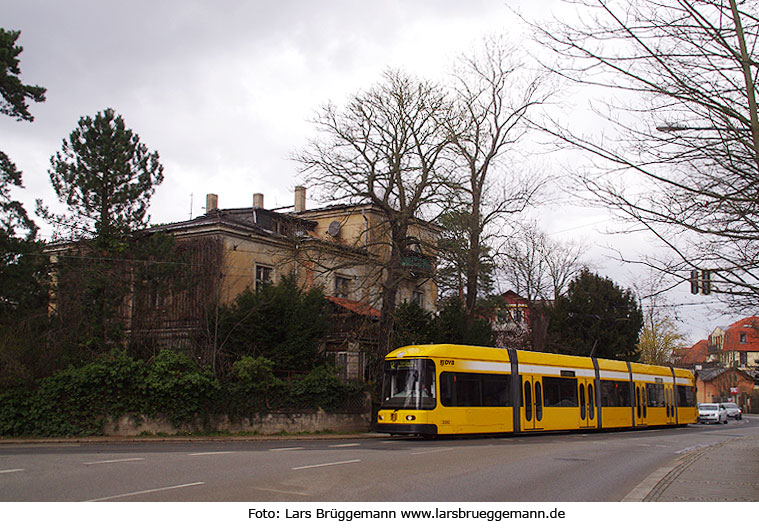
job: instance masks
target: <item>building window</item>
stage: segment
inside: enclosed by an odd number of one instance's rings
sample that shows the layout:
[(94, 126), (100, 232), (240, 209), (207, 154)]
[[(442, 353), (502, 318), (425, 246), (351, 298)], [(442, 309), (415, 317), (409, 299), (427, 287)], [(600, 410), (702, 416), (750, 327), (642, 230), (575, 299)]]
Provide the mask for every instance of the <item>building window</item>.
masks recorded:
[(268, 266), (256, 264), (255, 267), (255, 289), (260, 290), (264, 285), (272, 282), (273, 268)]
[(424, 307), (424, 295), (423, 291), (419, 290), (414, 290), (411, 294), (411, 302), (416, 304), (420, 307)]
[(746, 344), (747, 342), (747, 334), (745, 333), (740, 333), (739, 342), (742, 344)]
[(335, 275), (334, 292), (336, 297), (344, 298), (348, 298), (350, 294), (351, 290), (351, 280), (348, 278), (343, 276)]

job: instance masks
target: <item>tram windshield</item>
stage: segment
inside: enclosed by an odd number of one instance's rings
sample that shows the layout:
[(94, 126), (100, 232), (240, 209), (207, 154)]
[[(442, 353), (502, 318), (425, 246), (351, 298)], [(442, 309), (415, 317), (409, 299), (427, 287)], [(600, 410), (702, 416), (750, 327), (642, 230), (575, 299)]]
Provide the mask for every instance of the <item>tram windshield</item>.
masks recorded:
[(400, 359), (387, 361), (385, 365), (382, 396), (382, 408), (389, 409), (433, 409), (436, 404), (435, 366), (433, 360), (423, 359)]

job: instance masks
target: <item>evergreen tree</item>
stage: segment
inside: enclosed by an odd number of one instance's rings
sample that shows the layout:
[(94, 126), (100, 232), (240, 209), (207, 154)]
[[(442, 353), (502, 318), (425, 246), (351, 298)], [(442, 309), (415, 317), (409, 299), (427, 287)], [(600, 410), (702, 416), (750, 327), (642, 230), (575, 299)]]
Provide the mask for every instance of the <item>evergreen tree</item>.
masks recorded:
[[(23, 187), (22, 174), (6, 153), (0, 150), (0, 387), (22, 385), (44, 372), (50, 364), (39, 342), (39, 336), (44, 330), (45, 318), (36, 316), (46, 315), (46, 292), (45, 284), (46, 272), (45, 259), (41, 257), (41, 243), (36, 240), (37, 228), (20, 202), (11, 198), (12, 189)], [(21, 32), (0, 29), (0, 113), (20, 121), (30, 122), (34, 119), (28, 108), (29, 101), (40, 102), (45, 101), (45, 88), (24, 84), (20, 78), (19, 56), (24, 48), (15, 44)]]
[[(440, 216), (437, 223), (442, 229), (437, 246), (437, 254), (436, 279), (441, 297), (458, 296), (462, 301), (466, 300), (468, 270), (467, 269), (468, 257), (471, 251), (468, 229), (471, 218), (468, 212), (458, 209), (449, 209)], [(478, 276), (477, 289), (478, 303), (493, 292), (495, 281), (495, 265), (491, 250), (484, 241), (480, 241), (477, 248), (478, 258), (477, 272)]]
[(305, 290), (299, 287), (293, 277), (284, 277), (278, 284), (266, 284), (255, 291), (246, 290), (238, 296), (232, 305), (221, 309), (216, 324), (207, 326), (212, 330), (207, 340), (216, 347), (219, 359), (218, 367), (223, 373), (236, 361), (245, 356), (266, 358), (272, 361), (274, 370), (309, 371), (322, 362), (321, 346), (330, 324), (328, 304), (320, 289)]
[(59, 339), (59, 349), (64, 350), (72, 363), (86, 362), (124, 340), (125, 301), (134, 278), (130, 265), (134, 251), (132, 233), (147, 226), (149, 201), (157, 185), (163, 181), (163, 171), (157, 152), (150, 153), (137, 134), (125, 126), (124, 120), (110, 108), (92, 117), (81, 117), (77, 128), (62, 142), (62, 149), (51, 158), (50, 178), (57, 195), (68, 208), (68, 214), (60, 215), (51, 214), (38, 200), (38, 213), (64, 230), (67, 236), (78, 241), (70, 249), (58, 255), (55, 322)]
[(443, 302), (439, 312), (434, 321), (435, 343), (443, 343), (486, 346), (493, 346), (494, 338), (491, 326), (488, 320), (478, 317), (472, 323), (468, 325), (466, 308), (463, 302), (457, 297), (451, 297)]
[(434, 324), (434, 315), (417, 304), (413, 302), (404, 302), (397, 307), (395, 314), (395, 319), (392, 349), (408, 345), (433, 343), (435, 339)]
[[(23, 186), (21, 173), (5, 152), (0, 151), (0, 317), (21, 307), (38, 304), (41, 290), (38, 281), (41, 275), (40, 260), (29, 254), (39, 253), (39, 247), (35, 241), (37, 228), (20, 202), (11, 198), (11, 188)], [(19, 56), (24, 48), (15, 44), (21, 32), (7, 30), (0, 28), (0, 113), (21, 121), (31, 122), (34, 118), (28, 108), (28, 100), (42, 103), (45, 99), (45, 89), (39, 86), (24, 84), (20, 78)]]
[(149, 219), (147, 212), (149, 201), (157, 185), (163, 181), (163, 169), (157, 152), (150, 153), (137, 134), (126, 127), (122, 118), (112, 109), (107, 109), (93, 117), (81, 117), (78, 126), (62, 144), (61, 150), (51, 158), (50, 178), (60, 200), (65, 203), (70, 212), (69, 216), (51, 215), (40, 203), (40, 211), (45, 216), (67, 226), (75, 236), (92, 235), (101, 245), (105, 246), (122, 236), (146, 226)]
[(22, 46), (17, 46), (16, 43), (21, 31), (11, 31), (0, 28), (0, 97), (0, 113), (16, 118), (20, 121), (33, 121), (33, 117), (28, 109), (27, 99), (37, 102), (45, 101), (45, 88), (39, 86), (23, 84), (20, 79), (19, 56), (23, 50)]
[(639, 334), (643, 325), (643, 314), (632, 292), (628, 289), (623, 289), (610, 280), (584, 269), (569, 285), (567, 293), (556, 300), (552, 313), (549, 331), (549, 339), (554, 352), (584, 356), (591, 356), (629, 361), (636, 361), (640, 354), (635, 350)]

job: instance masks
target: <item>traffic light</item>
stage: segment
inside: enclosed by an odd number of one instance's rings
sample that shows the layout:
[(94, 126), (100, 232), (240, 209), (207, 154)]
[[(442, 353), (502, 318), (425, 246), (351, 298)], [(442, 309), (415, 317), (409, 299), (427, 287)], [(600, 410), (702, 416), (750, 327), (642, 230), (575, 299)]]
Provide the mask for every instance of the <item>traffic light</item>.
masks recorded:
[(698, 294), (699, 292), (699, 274), (698, 270), (692, 270), (690, 279), (691, 291), (692, 294)]
[(711, 294), (711, 271), (707, 270), (701, 270), (701, 292), (703, 295), (707, 295)]
[(690, 281), (691, 293), (694, 294), (710, 295), (712, 291), (712, 287), (711, 270), (692, 270), (690, 274)]

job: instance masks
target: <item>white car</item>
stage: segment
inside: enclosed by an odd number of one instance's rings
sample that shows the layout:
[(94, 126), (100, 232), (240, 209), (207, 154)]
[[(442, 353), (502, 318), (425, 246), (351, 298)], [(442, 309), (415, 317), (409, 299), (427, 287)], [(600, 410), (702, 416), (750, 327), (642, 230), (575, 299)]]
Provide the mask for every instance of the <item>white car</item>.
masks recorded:
[(723, 404), (726, 410), (728, 418), (739, 420), (743, 419), (742, 418), (742, 409), (735, 403), (731, 402), (727, 402)]
[(722, 403), (698, 403), (698, 423), (707, 423), (711, 422), (716, 423), (727, 423), (727, 411)]

